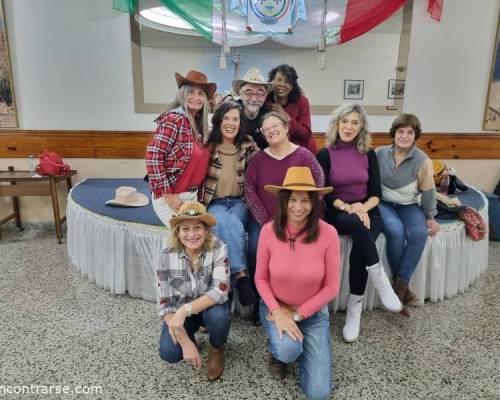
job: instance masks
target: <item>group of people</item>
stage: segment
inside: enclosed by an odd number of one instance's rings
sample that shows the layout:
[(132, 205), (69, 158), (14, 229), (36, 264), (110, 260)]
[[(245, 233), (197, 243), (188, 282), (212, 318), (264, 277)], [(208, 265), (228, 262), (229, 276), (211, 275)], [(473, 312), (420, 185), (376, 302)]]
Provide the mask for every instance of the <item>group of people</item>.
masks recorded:
[[(364, 294), (369, 276), (386, 310), (410, 317), (409, 306), (418, 300), (408, 284), (420, 260), (428, 235), (435, 235), (440, 227), (435, 220), (436, 202), (431, 160), (414, 145), (422, 133), (419, 119), (413, 114), (402, 114), (395, 119), (390, 130), (392, 144), (372, 151), (366, 113), (360, 105), (352, 103), (338, 107), (333, 114), (326, 135), (326, 147), (318, 152), (312, 135), (309, 103), (298, 83), (298, 75), (292, 66), (284, 64), (270, 70), (267, 82), (260, 71), (252, 69), (233, 83), (234, 98), (227, 98), (216, 106), (209, 129), (208, 105), (217, 88), (199, 71), (190, 71), (185, 77), (176, 73), (178, 94), (168, 110), (157, 118), (156, 133), (147, 148), (146, 163), (154, 210), (169, 231), (170, 243), (162, 252), (157, 272), (160, 315), (163, 319), (159, 356), (171, 364), (185, 359), (198, 368), (202, 363), (194, 335), (201, 326), (206, 328), (209, 341), (207, 375), (210, 380), (216, 380), (224, 370), (224, 349), (230, 326), (228, 297), (235, 287), (241, 305), (255, 305), (254, 314), (268, 336), (270, 372), (275, 379), (285, 378), (288, 364), (298, 360), (301, 389), (309, 399), (328, 399), (332, 389), (332, 365), (328, 305), (339, 293), (340, 251), (338, 234), (350, 235), (353, 244), (349, 257), (349, 294), (342, 337), (347, 343), (358, 339)], [(391, 278), (385, 273), (375, 243), (380, 232), (385, 233)]]

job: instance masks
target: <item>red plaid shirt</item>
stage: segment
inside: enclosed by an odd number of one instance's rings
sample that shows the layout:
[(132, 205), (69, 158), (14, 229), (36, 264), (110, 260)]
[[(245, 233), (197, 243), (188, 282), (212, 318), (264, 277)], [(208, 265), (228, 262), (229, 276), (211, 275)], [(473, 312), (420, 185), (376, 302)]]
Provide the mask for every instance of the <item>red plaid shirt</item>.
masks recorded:
[(146, 166), (149, 179), (149, 186), (156, 199), (167, 193), (172, 193), (175, 185), (185, 169), (191, 158), (194, 138), (190, 123), (183, 110), (179, 108), (162, 114), (157, 120), (157, 128), (154, 137), (147, 147), (146, 154)]

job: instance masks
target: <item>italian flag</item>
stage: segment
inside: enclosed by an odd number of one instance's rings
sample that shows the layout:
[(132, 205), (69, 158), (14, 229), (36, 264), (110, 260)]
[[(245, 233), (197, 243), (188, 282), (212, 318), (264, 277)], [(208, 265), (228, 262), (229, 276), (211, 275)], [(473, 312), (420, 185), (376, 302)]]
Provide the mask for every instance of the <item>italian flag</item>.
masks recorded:
[[(270, 2), (269, 7), (276, 4), (276, 0), (225, 0), (160, 0), (171, 11), (191, 25), (200, 34), (215, 43), (222, 44), (223, 40), (223, 8), (226, 18), (226, 29), (229, 46), (242, 46), (254, 44), (270, 39), (289, 46), (305, 48), (317, 46), (322, 32), (321, 18), (324, 4), (323, 0), (306, 0), (301, 3), (305, 20), (299, 19), (289, 33), (263, 33), (249, 32), (247, 28), (246, 8), (249, 1), (257, 1), (261, 3)], [(367, 32), (386, 20), (403, 6), (406, 0), (328, 0), (327, 5), (326, 23), (324, 32), (327, 44), (342, 44)], [(114, 0), (114, 8), (122, 11), (135, 12), (137, 0)], [(292, 9), (301, 0), (281, 0), (281, 4), (288, 1)]]

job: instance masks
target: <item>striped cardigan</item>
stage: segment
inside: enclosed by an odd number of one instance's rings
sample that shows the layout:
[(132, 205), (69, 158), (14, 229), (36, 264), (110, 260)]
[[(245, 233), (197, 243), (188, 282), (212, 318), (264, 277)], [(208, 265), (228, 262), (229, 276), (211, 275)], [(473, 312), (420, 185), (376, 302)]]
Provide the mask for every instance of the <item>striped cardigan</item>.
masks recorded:
[[(210, 155), (209, 164), (205, 178), (199, 196), (199, 200), (206, 206), (208, 206), (212, 199), (215, 192), (222, 169), (222, 163), (219, 156), (218, 145), (212, 143), (209, 147)], [(243, 198), (244, 188), (244, 180), (245, 172), (250, 160), (259, 150), (258, 146), (251, 137), (247, 135), (246, 141), (242, 144), (238, 154), (237, 168), (236, 172), (237, 176), (237, 181), (241, 191), (241, 195)]]

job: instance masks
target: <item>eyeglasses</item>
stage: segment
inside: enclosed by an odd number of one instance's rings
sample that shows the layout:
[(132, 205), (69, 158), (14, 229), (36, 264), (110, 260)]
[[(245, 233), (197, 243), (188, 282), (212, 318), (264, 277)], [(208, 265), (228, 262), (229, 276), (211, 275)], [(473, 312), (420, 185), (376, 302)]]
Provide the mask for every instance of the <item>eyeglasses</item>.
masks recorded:
[(266, 96), (266, 92), (264, 91), (260, 91), (254, 92), (250, 90), (246, 90), (241, 93), (243, 93), (245, 97), (250, 98), (252, 97), (261, 98)]
[(265, 128), (261, 128), (261, 132), (264, 134), (268, 134), (267, 133), (272, 131), (284, 125), (281, 123), (277, 123)]

